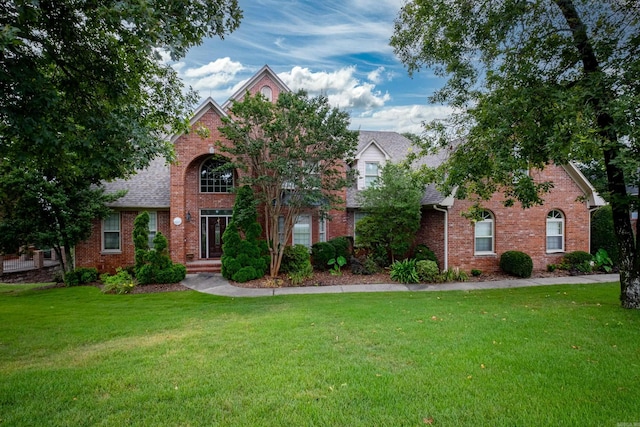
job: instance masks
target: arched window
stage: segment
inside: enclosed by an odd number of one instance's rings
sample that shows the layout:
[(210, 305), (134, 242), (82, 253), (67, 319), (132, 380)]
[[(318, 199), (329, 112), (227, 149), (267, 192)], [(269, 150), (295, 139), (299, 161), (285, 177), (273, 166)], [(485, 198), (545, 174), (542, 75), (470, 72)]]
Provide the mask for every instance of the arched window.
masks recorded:
[(494, 219), (492, 214), (488, 211), (483, 211), (480, 213), (481, 219), (475, 223), (475, 254), (494, 254)]
[(200, 191), (203, 193), (228, 193), (232, 191), (233, 187), (233, 170), (230, 168), (224, 168), (225, 162), (216, 158), (210, 158), (203, 163), (200, 172)]
[(546, 221), (546, 248), (547, 252), (564, 252), (564, 215), (558, 210), (553, 210), (548, 213)]
[(264, 96), (267, 101), (272, 101), (272, 89), (268, 86), (263, 86), (260, 91), (263, 97)]

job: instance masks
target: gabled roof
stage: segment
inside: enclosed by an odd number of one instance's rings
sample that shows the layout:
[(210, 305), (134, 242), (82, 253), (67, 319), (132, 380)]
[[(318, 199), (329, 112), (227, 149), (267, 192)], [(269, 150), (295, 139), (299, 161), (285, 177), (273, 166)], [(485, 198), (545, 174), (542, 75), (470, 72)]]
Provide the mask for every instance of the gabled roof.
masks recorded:
[(253, 87), (256, 83), (264, 77), (267, 76), (278, 85), (281, 92), (290, 92), (290, 90), (287, 86), (275, 73), (268, 65), (264, 65), (259, 71), (239, 88), (221, 107), (226, 111), (230, 108), (233, 101), (240, 101), (249, 88)]
[(587, 201), (590, 208), (595, 207), (603, 206), (607, 204), (605, 200), (599, 195), (591, 183), (573, 162), (567, 164), (562, 166), (571, 177), (575, 183), (579, 186), (587, 198)]
[[(210, 110), (215, 110), (213, 111), (222, 117), (227, 116), (224, 110), (209, 96), (200, 106), (196, 108), (190, 121), (189, 126), (192, 127), (204, 116), (204, 114)], [(170, 140), (171, 143), (175, 143), (178, 138), (184, 134), (178, 133), (171, 137)]]

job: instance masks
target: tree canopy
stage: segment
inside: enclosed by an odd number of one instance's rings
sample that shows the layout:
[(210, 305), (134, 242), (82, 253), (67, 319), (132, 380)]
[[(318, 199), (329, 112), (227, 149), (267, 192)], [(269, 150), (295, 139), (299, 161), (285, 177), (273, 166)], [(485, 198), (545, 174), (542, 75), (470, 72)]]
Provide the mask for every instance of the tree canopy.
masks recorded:
[(640, 59), (640, 9), (637, 1), (596, 0), (439, 0), (423, 1), (416, 0), (405, 3), (397, 17), (391, 45), (411, 74), (427, 66), (447, 82), (429, 101), (448, 103), (459, 111), (446, 121), (429, 124), (426, 129), (425, 149), (448, 147), (452, 154), (441, 170), (444, 192), (457, 191), (457, 196), (485, 199), (497, 191), (504, 191), (510, 204), (519, 199), (524, 207), (541, 203), (545, 193), (553, 187), (552, 182), (535, 182), (524, 172), (530, 168), (543, 168), (551, 163), (563, 164), (571, 161), (590, 164), (595, 160), (606, 172), (606, 187), (597, 188), (612, 205), (615, 229), (620, 248), (621, 298), (624, 307), (640, 308), (640, 260), (628, 213), (638, 207), (638, 198), (628, 194), (626, 187), (639, 185)]
[[(235, 166), (245, 171), (242, 182), (256, 188), (256, 197), (262, 204), (266, 226), (265, 231), (271, 256), (270, 274), (274, 278), (278, 273), (285, 245), (280, 243), (290, 241), (297, 217), (306, 210), (316, 211), (323, 215), (344, 201), (335, 193), (351, 183), (350, 175), (346, 170), (345, 163), (355, 152), (357, 145), (357, 132), (348, 130), (349, 114), (329, 106), (327, 98), (322, 96), (309, 98), (304, 90), (296, 93), (281, 93), (275, 103), (269, 102), (260, 94), (252, 95), (247, 92), (241, 102), (234, 102), (230, 110), (230, 117), (223, 118), (224, 124), (219, 130), (232, 144), (219, 144), (220, 150), (229, 154), (235, 159)], [(279, 227), (279, 217), (284, 219), (284, 227)]]
[[(184, 55), (189, 48), (200, 43), (203, 37), (224, 35), (237, 27), (242, 16), (236, 0), (194, 0), (159, 2), (148, 0), (103, 1), (49, 0), (36, 1), (11, 0), (0, 3), (0, 145), (0, 164), (4, 173), (0, 179), (0, 193), (5, 199), (15, 193), (16, 176), (39, 177), (58, 194), (84, 193), (105, 180), (127, 177), (137, 169), (145, 167), (158, 154), (172, 159), (172, 148), (165, 136), (186, 129), (187, 119), (197, 98), (192, 90), (185, 90), (177, 74), (161, 57), (166, 52), (175, 60)], [(38, 225), (46, 224), (45, 217), (52, 214), (51, 206), (62, 201), (47, 200), (47, 192), (40, 192), (38, 203), (20, 208), (23, 216)], [(0, 207), (0, 222), (13, 219), (21, 202), (20, 197)], [(76, 211), (69, 218), (86, 231), (91, 222), (79, 223), (85, 216), (81, 206), (68, 205), (66, 211)], [(14, 233), (22, 240), (34, 239), (28, 228)], [(50, 226), (61, 226), (61, 221), (53, 221)], [(63, 244), (75, 244), (74, 238)]]
[(379, 246), (385, 250), (388, 257), (391, 262), (407, 254), (413, 243), (421, 222), (421, 200), (424, 194), (424, 186), (420, 180), (415, 178), (408, 165), (388, 162), (383, 168), (376, 184), (365, 189), (358, 193), (358, 200), (361, 205), (361, 210), (368, 215), (356, 224), (356, 244), (371, 247)]

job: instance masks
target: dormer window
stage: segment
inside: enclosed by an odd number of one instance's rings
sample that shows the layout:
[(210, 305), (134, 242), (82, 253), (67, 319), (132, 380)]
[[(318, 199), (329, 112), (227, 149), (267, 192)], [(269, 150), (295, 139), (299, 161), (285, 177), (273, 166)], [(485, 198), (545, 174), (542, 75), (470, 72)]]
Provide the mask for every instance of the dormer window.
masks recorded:
[(260, 91), (261, 94), (267, 101), (271, 102), (273, 97), (272, 93), (272, 89), (268, 86), (263, 86)]
[(376, 185), (377, 181), (379, 177), (379, 162), (365, 162), (365, 188), (369, 188), (372, 186)]

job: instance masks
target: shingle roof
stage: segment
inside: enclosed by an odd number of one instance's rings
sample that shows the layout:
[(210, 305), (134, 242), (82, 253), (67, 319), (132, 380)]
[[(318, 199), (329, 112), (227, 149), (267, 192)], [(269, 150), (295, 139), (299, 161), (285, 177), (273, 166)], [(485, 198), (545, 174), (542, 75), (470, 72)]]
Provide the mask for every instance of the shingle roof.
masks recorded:
[(104, 183), (104, 187), (107, 193), (112, 193), (123, 189), (128, 190), (127, 194), (113, 203), (109, 204), (110, 207), (119, 208), (155, 208), (157, 209), (170, 207), (170, 173), (169, 166), (164, 158), (155, 158), (146, 169), (140, 170), (128, 180), (120, 179), (110, 182)]

